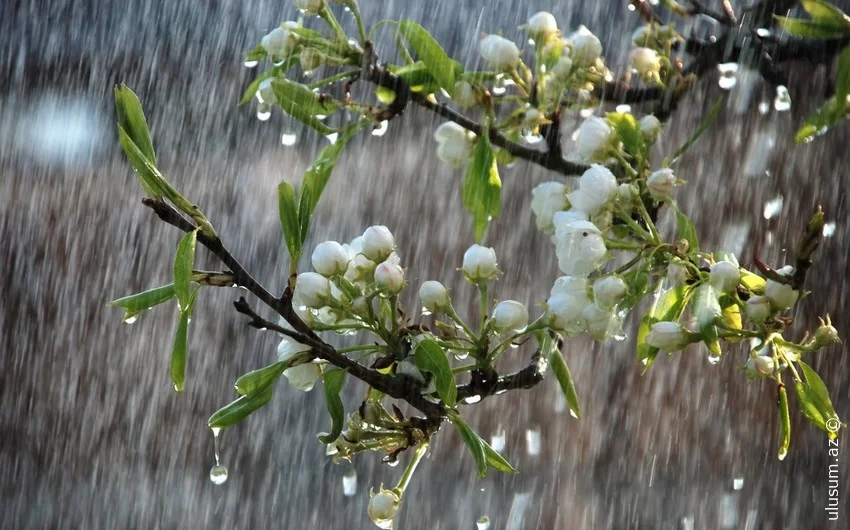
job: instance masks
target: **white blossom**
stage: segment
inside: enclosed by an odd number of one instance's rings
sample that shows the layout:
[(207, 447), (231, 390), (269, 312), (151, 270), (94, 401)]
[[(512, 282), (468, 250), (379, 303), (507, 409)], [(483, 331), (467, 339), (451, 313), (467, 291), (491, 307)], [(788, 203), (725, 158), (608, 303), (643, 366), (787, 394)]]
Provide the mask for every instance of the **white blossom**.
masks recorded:
[(584, 66), (592, 65), (595, 61), (601, 57), (603, 51), (601, 42), (586, 26), (582, 25), (566, 39), (572, 50), (572, 58), (574, 62)]
[(573, 63), (572, 59), (566, 55), (562, 55), (551, 69), (551, 74), (557, 79), (562, 81), (566, 80), (572, 71)]
[(584, 308), (590, 304), (588, 293), (590, 289), (588, 278), (575, 276), (562, 276), (556, 280), (551, 290), (549, 298), (546, 303), (547, 312), (549, 316), (549, 325), (555, 329), (564, 330), (571, 334), (579, 333), (584, 327), (581, 317)]
[(419, 294), (423, 307), (427, 310), (433, 312), (437, 312), (448, 308), (450, 301), (449, 295), (447, 290), (443, 284), (437, 281), (430, 280), (422, 283), (419, 290)]
[(616, 178), (611, 171), (599, 164), (594, 164), (580, 177), (578, 189), (569, 194), (569, 201), (572, 207), (578, 210), (583, 211), (592, 216), (598, 213), (617, 194), (618, 186)]
[[(771, 302), (774, 307), (778, 310), (783, 311), (787, 310), (796, 303), (799, 297), (799, 291), (794, 290), (792, 286), (768, 279), (765, 286), (764, 294)], [(776, 271), (787, 277), (793, 276), (793, 267), (786, 266)]]
[(744, 310), (746, 315), (749, 320), (755, 323), (762, 323), (772, 314), (771, 302), (766, 296), (754, 295), (747, 300)]
[(645, 140), (648, 144), (654, 143), (661, 131), (662, 127), (660, 120), (654, 115), (650, 114), (645, 116), (639, 120), (638, 124), (641, 132)]
[(438, 127), (434, 133), (434, 137), (438, 144), (437, 153), (438, 157), (444, 162), (453, 167), (459, 167), (466, 163), (472, 155), (474, 146), (473, 141), (474, 135), (459, 125), (453, 122), (445, 122)]
[(738, 265), (729, 261), (724, 260), (713, 264), (710, 269), (710, 283), (719, 293), (729, 293), (736, 289), (740, 279), (740, 271)]
[(630, 55), (631, 66), (635, 69), (642, 78), (648, 78), (659, 72), (661, 67), (661, 59), (656, 51), (645, 47), (640, 47), (633, 50)]
[[(286, 369), (283, 374), (295, 388), (306, 392), (311, 390), (321, 375), (321, 366), (315, 363), (309, 362)], [(284, 336), (278, 346), (278, 361), (283, 362), (287, 361), (297, 354), (310, 350), (310, 346), (305, 345), (288, 336)], [(285, 321), (282, 325), (288, 329), (292, 329)]]
[(518, 330), (525, 328), (528, 324), (529, 316), (528, 311), (524, 304), (513, 300), (506, 300), (497, 304), (492, 313), (491, 317), (491, 321), (495, 330), (499, 332)]
[(362, 248), (361, 252), (368, 258), (376, 262), (384, 261), (393, 251), (395, 246), (393, 235), (386, 226), (380, 225), (369, 227), (363, 234), (361, 242)]
[(375, 282), (381, 291), (390, 294), (396, 294), (401, 291), (404, 285), (404, 273), (401, 267), (393, 263), (385, 261), (377, 266), (374, 274)]
[(671, 168), (662, 168), (650, 174), (646, 183), (650, 194), (653, 199), (657, 201), (663, 201), (670, 200), (674, 189), (676, 185), (676, 179)]
[(541, 11), (532, 16), (528, 21), (528, 26), (531, 33), (538, 38), (543, 38), (558, 31), (557, 22), (554, 16), (550, 12)]
[(520, 59), (520, 53), (518, 48), (515, 43), (500, 36), (491, 34), (483, 38), (480, 43), (480, 52), (485, 61), (495, 70), (504, 72), (508, 72), (515, 69)]
[(622, 323), (619, 317), (613, 312), (594, 303), (586, 306), (583, 310), (581, 316), (587, 331), (596, 341), (604, 342), (622, 332)]
[(591, 116), (584, 121), (579, 127), (576, 134), (574, 154), (582, 161), (601, 161), (608, 157), (605, 152), (611, 141), (612, 133), (612, 129), (606, 120), (595, 116)]
[(690, 342), (688, 334), (677, 322), (663, 321), (652, 325), (649, 333), (646, 337), (646, 344), (656, 348), (663, 352), (674, 352), (682, 349)]
[(698, 287), (695, 295), (693, 307), (697, 324), (701, 330), (705, 326), (713, 324), (723, 314), (714, 289), (710, 284), (703, 284)]
[(592, 223), (588, 221), (572, 221), (556, 227), (556, 254), (558, 258), (560, 271), (568, 275), (585, 276), (596, 270), (607, 261), (607, 250), (603, 241), (601, 231)]
[(306, 306), (312, 308), (319, 308), (324, 306), (330, 295), (330, 284), (328, 280), (320, 274), (312, 272), (305, 272), (297, 276), (294, 295), (294, 299)]
[(472, 85), (466, 81), (459, 81), (454, 84), (452, 94), (452, 98), (454, 102), (462, 107), (471, 107), (478, 104), (478, 97)]
[(335, 241), (326, 241), (316, 246), (311, 256), (311, 261), (314, 268), (319, 274), (328, 277), (339, 274), (345, 273), (352, 258), (351, 254), (342, 245)]
[(281, 26), (274, 29), (261, 39), (261, 45), (266, 51), (268, 55), (274, 58), (280, 58), (284, 57), (294, 49), (297, 44), (298, 36), (290, 30), (301, 26), (297, 23), (292, 21), (286, 21)]
[(567, 189), (565, 185), (559, 182), (544, 182), (535, 187), (532, 191), (532, 196), (531, 207), (536, 217), (536, 222), (537, 228), (545, 233), (552, 233), (554, 230), (553, 217), (558, 212), (567, 209), (568, 205), (566, 193)]
[(344, 278), (349, 281), (356, 284), (361, 284), (368, 283), (372, 277), (377, 264), (367, 258), (362, 254), (356, 254), (351, 260), (344, 275)]
[(688, 272), (687, 267), (681, 259), (674, 257), (668, 265), (666, 278), (670, 284), (670, 287), (675, 287), (684, 285), (688, 278)]
[(462, 271), (471, 282), (476, 283), (482, 281), (495, 279), (499, 272), (497, 265), (496, 255), (494, 249), (475, 244), (470, 247), (464, 252)]
[(601, 308), (607, 310), (613, 309), (628, 293), (628, 286), (622, 278), (616, 275), (608, 275), (596, 280), (593, 285), (593, 290), (595, 303)]

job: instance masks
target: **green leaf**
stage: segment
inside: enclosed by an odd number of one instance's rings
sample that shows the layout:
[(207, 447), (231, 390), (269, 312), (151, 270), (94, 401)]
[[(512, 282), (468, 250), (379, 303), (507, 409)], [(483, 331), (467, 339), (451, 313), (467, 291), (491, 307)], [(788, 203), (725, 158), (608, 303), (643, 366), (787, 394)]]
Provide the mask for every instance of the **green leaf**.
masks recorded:
[(801, 0), (802, 6), (815, 22), (825, 25), (833, 26), (837, 28), (846, 27), (850, 27), (850, 19), (844, 14), (842, 10), (830, 3), (819, 0)]
[(723, 96), (720, 96), (713, 105), (709, 112), (708, 116), (702, 121), (694, 133), (670, 158), (674, 162), (691, 147), (710, 126), (718, 115), (722, 105), (723, 100)]
[(621, 276), (629, 287), (629, 294), (620, 302), (620, 307), (627, 310), (631, 309), (650, 291), (650, 281), (652, 265), (649, 259), (642, 259), (637, 265)]
[(213, 429), (218, 428), (223, 429), (231, 426), (241, 421), (254, 412), (268, 403), (273, 396), (274, 382), (270, 382), (267, 386), (258, 389), (253, 393), (242, 396), (214, 413), (208, 420), (209, 427)]
[(138, 148), (141, 154), (151, 162), (154, 166), (157, 161), (149, 129), (140, 101), (135, 93), (122, 83), (114, 88), (114, 94), (119, 128), (124, 130), (129, 138)]
[(550, 349), (549, 361), (554, 372), (559, 385), (565, 397), (570, 409), (577, 419), (581, 419), (581, 412), (578, 398), (572, 376), (562, 352), (554, 345)]
[(321, 442), (325, 444), (333, 443), (340, 435), (343, 429), (344, 417), (344, 407), (340, 395), (344, 382), (346, 372), (341, 369), (333, 369), (323, 373), (323, 385), (327, 408), (332, 420), (332, 428), (330, 433), (318, 437)]
[(689, 217), (676, 208), (677, 223), (678, 231), (678, 238), (686, 240), (689, 246), (689, 254), (699, 252), (699, 242), (697, 233), (695, 228)]
[(472, 157), (467, 169), (462, 188), (462, 199), (464, 205), (473, 217), (476, 242), (480, 242), (490, 219), (496, 219), (500, 216), (501, 182), (495, 157), (485, 130), (477, 138)]
[(249, 103), (254, 97), (259, 88), (259, 86), (265, 79), (277, 77), (282, 71), (285, 72), (291, 68), (298, 60), (298, 56), (291, 56), (286, 59), (282, 65), (272, 67), (261, 74), (251, 82), (245, 91), (239, 103), (239, 106)]
[(398, 23), (398, 28), (400, 32), (406, 39), (414, 51), (425, 64), (433, 77), (444, 89), (451, 93), (454, 87), (456, 75), (462, 74), (462, 68), (459, 63), (450, 59), (439, 44), (421, 25), (409, 20), (405, 20)]
[(487, 464), (491, 467), (499, 471), (506, 473), (517, 473), (518, 471), (500, 454), (496, 451), (485, 441), (481, 438), (481, 443), (483, 444)]
[(790, 446), (791, 425), (790, 424), (790, 414), (788, 404), (787, 392), (785, 387), (781, 382), (778, 391), (778, 407), (779, 417), (780, 439), (780, 445), (778, 453), (778, 459), (783, 461), (786, 456)]
[(764, 293), (764, 288), (766, 284), (766, 280), (760, 276), (745, 270), (741, 270), (741, 276), (740, 283), (753, 293), (760, 294)]
[(387, 67), (390, 71), (405, 81), (411, 90), (410, 91), (428, 94), (436, 91), (440, 86), (434, 78), (423, 61), (419, 61), (402, 67), (394, 66)]
[(327, 146), (322, 150), (315, 161), (306, 171), (300, 188), (298, 211), (298, 221), (300, 226), (299, 235), (299, 250), (306, 240), (309, 229), (311, 218), (323, 191), (346, 144), (369, 121), (363, 120), (348, 127), (335, 143)]
[(797, 362), (803, 373), (806, 382), (797, 382), (796, 388), (802, 411), (807, 418), (819, 428), (825, 431), (830, 439), (836, 439), (838, 434), (827, 428), (826, 422), (834, 417), (837, 421), (838, 416), (830, 399), (826, 385), (817, 373), (809, 366), (801, 361)]
[(812, 141), (816, 136), (820, 136), (824, 134), (834, 125), (848, 114), (848, 106), (840, 102), (834, 96), (825, 101), (823, 106), (810, 115), (803, 127), (795, 134), (795, 142), (800, 143), (806, 143)]
[(265, 47), (262, 46), (262, 44), (259, 44), (252, 49), (244, 53), (246, 54), (245, 60), (246, 62), (255, 61), (259, 61), (267, 57), (267, 53)]
[(175, 335), (170, 362), (170, 376), (176, 392), (183, 392), (185, 381), (186, 359), (188, 344), (188, 331), (189, 321), (191, 317), (191, 307), (186, 307), (188, 309), (180, 311), (177, 330)]
[(123, 297), (108, 303), (109, 306), (118, 307), (125, 309), (124, 320), (130, 319), (139, 313), (169, 300), (175, 296), (174, 283), (155, 288), (136, 294)]
[(235, 384), (236, 392), (241, 395), (247, 395), (260, 389), (277, 380), (286, 369), (293, 364), (292, 360), (297, 358), (293, 355), (289, 360), (275, 363), (260, 369), (249, 372), (238, 378)]
[(787, 32), (799, 37), (818, 38), (830, 39), (843, 37), (847, 32), (846, 28), (842, 26), (838, 26), (828, 23), (824, 23), (811, 20), (795, 19), (774, 15), (774, 17), (783, 29)]
[(271, 82), (278, 104), (282, 110), (294, 118), (313, 128), (322, 134), (327, 135), (331, 134), (336, 131), (315, 117), (321, 115), (329, 116), (338, 109), (337, 103), (330, 98), (320, 96), (302, 84), (278, 77)]
[(666, 291), (661, 295), (643, 318), (639, 327), (637, 339), (637, 358), (643, 367), (644, 374), (651, 366), (660, 350), (646, 344), (646, 338), (653, 324), (662, 321), (678, 321), (694, 291), (693, 286), (683, 285)]
[(487, 450), (485, 447), (486, 443), (480, 438), (462, 418), (457, 412), (449, 410), (448, 414), (452, 423), (459, 431), (464, 442), (470, 450), (475, 460), (477, 468), (477, 473), (480, 478), (484, 478), (487, 474), (488, 462)]
[(453, 372), (444, 351), (437, 343), (429, 339), (420, 341), (417, 346), (414, 357), (415, 365), (421, 370), (431, 373), (435, 378), (437, 392), (440, 398), (447, 407), (453, 407), (456, 405), (457, 389)]
[(298, 216), (298, 207), (296, 203), (294, 187), (289, 183), (284, 181), (279, 184), (278, 188), (279, 216), (287, 248), (289, 252), (292, 262), (296, 264), (300, 257), (302, 249), (301, 231)]
[(119, 136), (119, 141), (125, 153), (133, 168), (139, 176), (142, 187), (147, 195), (155, 198), (159, 198), (165, 195), (164, 186), (164, 178), (153, 164), (142, 152), (132, 140), (128, 133), (123, 127), (119, 126), (118, 130)]
[(396, 94), (393, 90), (380, 86), (375, 89), (375, 93), (377, 98), (382, 104), (386, 105), (390, 105), (396, 98)]
[(836, 92), (835, 96), (838, 102), (844, 101), (846, 106), (847, 97), (850, 92), (850, 46), (845, 46), (839, 54), (836, 81)]
[(613, 128), (627, 153), (633, 156), (645, 156), (646, 150), (646, 146), (645, 141), (638, 124), (633, 115), (626, 113), (613, 112), (606, 114), (606, 119)]
[(197, 235), (197, 229), (185, 234), (178, 245), (173, 267), (174, 279), (174, 288), (178, 301), (178, 305), (181, 311), (185, 311), (189, 304), (190, 292), (190, 286), (194, 264)]

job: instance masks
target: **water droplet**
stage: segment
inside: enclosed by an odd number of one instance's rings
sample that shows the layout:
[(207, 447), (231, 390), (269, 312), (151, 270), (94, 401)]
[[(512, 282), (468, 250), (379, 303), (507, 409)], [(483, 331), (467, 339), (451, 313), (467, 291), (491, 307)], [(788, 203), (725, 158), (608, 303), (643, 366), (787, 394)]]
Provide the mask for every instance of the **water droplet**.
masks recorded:
[(138, 314), (134, 314), (127, 317), (123, 320), (124, 323), (129, 325), (135, 323), (138, 319)]
[(488, 516), (484, 515), (479, 518), (476, 523), (477, 530), (489, 530), (491, 524), (490, 520)]
[(399, 464), (399, 460), (397, 459), (393, 459), (395, 460), (389, 460), (385, 462), (389, 467), (397, 467)]
[(343, 8), (344, 12), (348, 13), (352, 12), (351, 11), (350, 7), (346, 6)]
[(371, 135), (379, 137), (385, 135), (388, 129), (388, 120), (384, 120), (380, 122), (378, 127), (372, 130)]
[(526, 430), (526, 437), (527, 451), (529, 455), (533, 456), (537, 456), (540, 454), (541, 446), (541, 433), (538, 427)]
[(464, 403), (469, 404), (473, 404), (481, 401), (481, 399), (482, 399), (480, 395), (473, 395), (464, 399)]
[(262, 103), (258, 106), (257, 115), (258, 120), (262, 121), (266, 121), (270, 119), (271, 115), (271, 111), (269, 105), (265, 103)]
[(453, 354), (456, 360), (461, 361), (467, 359), (469, 355), (469, 351), (454, 351)]
[(529, 46), (533, 47), (535, 46), (535, 42), (534, 39), (529, 38), (527, 42)]
[(244, 66), (247, 68), (252, 68), (256, 67), (259, 63), (260, 62), (256, 60), (252, 60), (250, 61), (246, 61), (244, 62)]
[(764, 219), (770, 219), (781, 213), (784, 201), (784, 199), (781, 195), (772, 199), (765, 204), (763, 214)]
[[(593, 109), (587, 108), (579, 110), (580, 117), (581, 117), (585, 119), (590, 117), (593, 113)], [(577, 135), (573, 137), (574, 141), (576, 139)]]
[(293, 133), (283, 133), (281, 136), (281, 141), (282, 145), (287, 146), (291, 146), (295, 144), (297, 139), (297, 135)]
[(357, 474), (356, 470), (352, 467), (345, 471), (342, 480), (343, 488), (343, 492), (345, 496), (350, 497), (355, 495), (357, 491)]
[(758, 109), (760, 114), (764, 115), (765, 114), (770, 110), (770, 103), (766, 101), (762, 101), (759, 105)]
[(388, 530), (392, 529), (393, 525), (393, 521), (391, 519), (389, 520), (381, 520), (377, 521), (373, 520), (373, 521), (378, 528), (380, 528), (384, 530)]
[(830, 237), (835, 234), (836, 228), (836, 223), (834, 222), (829, 222), (824, 225), (822, 233), (824, 238), (829, 237)]
[(733, 486), (734, 490), (739, 491), (743, 489), (744, 485), (744, 477), (739, 475), (740, 476), (736, 476), (733, 480)]
[(210, 479), (215, 485), (220, 485), (226, 482), (228, 478), (228, 470), (224, 465), (216, 464), (211, 468), (210, 473)]
[(331, 144), (335, 144), (338, 138), (338, 133), (332, 133), (328, 135), (326, 135), (326, 137)]
[(765, 28), (757, 28), (756, 32), (758, 36), (763, 38), (770, 37), (772, 33), (769, 29)]
[(511, 342), (509, 345), (510, 348), (513, 349), (517, 349), (519, 348), (519, 344), (515, 343), (516, 342)]
[(630, 105), (626, 104), (622, 104), (620, 105), (619, 105), (615, 108), (616, 112), (621, 113), (630, 113), (631, 109)]
[(498, 86), (493, 86), (492, 91), (493, 95), (497, 96), (502, 95), (506, 92), (506, 88), (504, 86), (500, 86), (496, 85)]
[(720, 508), (721, 520), (721, 528), (727, 529), (736, 528), (738, 521), (738, 500), (736, 495), (727, 493), (722, 496)]
[(781, 461), (785, 459), (787, 455), (787, 450), (783, 449), (782, 448), (780, 452), (778, 455), (778, 459)]
[(719, 363), (721, 358), (719, 355), (715, 355), (710, 353), (707, 357), (709, 363), (713, 365), (715, 365)]
[(635, 11), (636, 8), (635, 5), (630, 3), (627, 7), (629, 11)]
[(737, 82), (737, 78), (733, 75), (731, 76), (721, 76), (718, 81), (718, 84), (721, 89), (727, 90), (731, 90), (735, 86)]
[(737, 83), (738, 63), (724, 63), (718, 64), (717, 68), (720, 74), (720, 77), (717, 84), (724, 90), (731, 90)]
[(694, 516), (684, 516), (680, 521), (680, 530), (694, 530)]
[(302, 76), (305, 78), (313, 78), (315, 75), (315, 70), (306, 70), (302, 72)]
[(579, 417), (576, 413), (571, 407), (570, 409), (570, 416), (574, 418), (575, 419), (579, 419)]
[(420, 315), (423, 316), (429, 316), (433, 314), (432, 311), (431, 311), (424, 307), (423, 308), (422, 306)]
[(535, 144), (540, 143), (543, 139), (542, 135), (537, 134), (529, 133), (524, 135), (523, 134), (523, 139), (529, 144)]
[(506, 433), (501, 424), (491, 438), (491, 446), (495, 451), (500, 452), (505, 448), (506, 442)]
[(790, 110), (791, 106), (791, 98), (789, 93), (786, 87), (781, 85), (776, 88), (776, 96), (774, 102), (774, 107), (777, 111), (781, 112)]

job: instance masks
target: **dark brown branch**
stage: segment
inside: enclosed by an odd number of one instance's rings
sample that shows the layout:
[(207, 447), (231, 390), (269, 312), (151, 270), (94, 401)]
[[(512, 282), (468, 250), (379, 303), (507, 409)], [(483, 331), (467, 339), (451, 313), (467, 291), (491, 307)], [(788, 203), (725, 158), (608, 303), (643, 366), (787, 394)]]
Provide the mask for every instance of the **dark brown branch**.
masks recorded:
[(660, 19), (654, 12), (648, 1), (644, 0), (630, 0), (630, 3), (640, 15), (643, 20), (647, 23), (663, 23)]
[(472, 378), (469, 384), (458, 386), (456, 398), (460, 401), (473, 397), (479, 397), (483, 399), (489, 396), (500, 394), (511, 390), (532, 388), (542, 381), (548, 368), (548, 363), (538, 350), (532, 357), (528, 366), (510, 375), (500, 376), (493, 370), (486, 372), (479, 370), (474, 370), (471, 374)]

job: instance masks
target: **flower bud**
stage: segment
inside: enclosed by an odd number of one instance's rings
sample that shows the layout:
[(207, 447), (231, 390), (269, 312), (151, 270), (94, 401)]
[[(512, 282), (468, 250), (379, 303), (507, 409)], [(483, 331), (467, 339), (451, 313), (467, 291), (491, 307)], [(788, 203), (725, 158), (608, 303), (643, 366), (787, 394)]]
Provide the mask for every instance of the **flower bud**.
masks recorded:
[(543, 38), (558, 31), (557, 22), (554, 16), (550, 12), (541, 11), (532, 16), (528, 21), (529, 32), (536, 38)]
[(519, 62), (520, 56), (519, 50), (515, 43), (500, 36), (490, 34), (480, 41), (480, 52), (485, 61), (495, 70), (505, 72), (509, 72), (514, 70)]
[(468, 81), (459, 81), (455, 83), (452, 94), (452, 98), (456, 104), (462, 107), (472, 107), (478, 104), (478, 96), (473, 86)]
[(579, 188), (569, 194), (569, 202), (573, 208), (587, 213), (592, 216), (598, 213), (616, 195), (618, 187), (616, 178), (610, 170), (600, 164), (593, 164), (581, 177), (579, 181)]
[(573, 63), (572, 59), (566, 55), (562, 55), (557, 61), (551, 70), (552, 75), (557, 79), (562, 81), (566, 80), (572, 71)]
[(641, 47), (633, 50), (630, 55), (631, 68), (635, 69), (642, 78), (650, 78), (659, 73), (661, 66), (661, 61), (659, 56), (656, 51), (645, 47)]
[(656, 348), (663, 352), (672, 352), (679, 351), (690, 343), (688, 334), (677, 322), (663, 321), (652, 325), (649, 333), (646, 337), (646, 344)]
[[(321, 375), (321, 366), (314, 363), (305, 363), (284, 370), (284, 375), (294, 387), (305, 392), (311, 390), (317, 380)], [(302, 352), (309, 351), (310, 347), (299, 343), (290, 337), (284, 336), (278, 347), (278, 362), (285, 362), (297, 354)], [(283, 325), (290, 330), (288, 323)]]
[(433, 312), (438, 312), (449, 307), (450, 299), (447, 289), (440, 282), (431, 280), (423, 282), (419, 290), (419, 294), (423, 307), (427, 310)]
[(396, 514), (401, 503), (401, 500), (397, 494), (392, 491), (381, 488), (377, 494), (372, 495), (368, 505), (368, 513), (372, 521), (381, 528), (392, 528), (391, 523)]
[(576, 134), (575, 145), (575, 152), (577, 157), (583, 161), (601, 161), (606, 158), (605, 152), (610, 143), (612, 135), (612, 129), (606, 120), (595, 116), (591, 116), (584, 121), (579, 127)]
[[(799, 291), (794, 290), (792, 286), (768, 279), (764, 289), (764, 294), (771, 302), (774, 307), (781, 311), (788, 310), (799, 299)], [(787, 266), (776, 271), (789, 278), (793, 273), (793, 267)]]
[(316, 13), (325, 6), (325, 0), (294, 0), (295, 6), (300, 10), (305, 11), (309, 13)]
[(404, 273), (400, 266), (385, 261), (377, 266), (374, 273), (375, 282), (381, 291), (393, 295), (401, 291), (404, 285)]
[(676, 185), (676, 179), (671, 168), (662, 168), (650, 174), (646, 183), (650, 194), (653, 199), (657, 201), (665, 201), (671, 199), (673, 190)]
[(347, 280), (354, 283), (368, 283), (371, 279), (377, 264), (361, 254), (357, 254), (349, 263), (346, 271), (343, 277)]
[(330, 296), (330, 284), (328, 280), (320, 274), (312, 272), (307, 272), (297, 275), (294, 298), (304, 305), (311, 308), (318, 308), (322, 307)]
[(762, 323), (769, 317), (772, 312), (770, 300), (766, 296), (753, 295), (747, 301), (744, 310), (746, 315), (749, 320), (755, 323)]
[(552, 329), (566, 331), (568, 335), (577, 333), (581, 331), (583, 327), (581, 316), (584, 309), (589, 303), (586, 297), (575, 296), (565, 293), (556, 293), (549, 297), (546, 303), (548, 318), (548, 324)]
[(668, 265), (667, 272), (667, 279), (671, 287), (675, 287), (684, 285), (688, 278), (688, 272), (687, 267), (680, 258), (673, 258)]
[(380, 225), (367, 228), (362, 237), (361, 243), (362, 247), (362, 254), (371, 260), (377, 262), (382, 261), (388, 257), (393, 251), (395, 246), (393, 235), (386, 226)]
[(560, 270), (565, 274), (573, 276), (585, 276), (602, 266), (608, 259), (607, 249), (602, 238), (601, 231), (592, 223), (588, 221), (572, 221), (561, 226), (557, 226), (555, 235), (556, 249)]
[(270, 57), (279, 59), (285, 56), (294, 49), (297, 44), (298, 36), (290, 30), (300, 25), (291, 21), (286, 21), (281, 26), (274, 29), (261, 39), (261, 45)]
[(492, 312), (491, 321), (495, 330), (500, 333), (502, 332), (520, 330), (524, 328), (528, 325), (529, 316), (527, 308), (521, 303), (513, 300), (508, 300), (498, 303)]
[(837, 343), (842, 343), (836, 328), (832, 326), (829, 315), (827, 315), (826, 320), (827, 321), (821, 320), (821, 324), (818, 328), (815, 333), (804, 345), (807, 349), (815, 350)]
[(593, 290), (595, 303), (601, 308), (607, 310), (611, 310), (625, 297), (629, 290), (627, 285), (623, 279), (616, 275), (609, 275), (596, 280), (593, 285)]
[(656, 116), (650, 114), (645, 116), (639, 120), (638, 124), (642, 135), (644, 138), (647, 144), (653, 144), (658, 137), (662, 128), (661, 122), (659, 120)]
[(442, 161), (451, 167), (456, 168), (462, 167), (470, 160), (473, 151), (473, 147), (470, 141), (465, 140), (461, 142), (448, 142), (437, 145), (437, 157)]
[(351, 255), (346, 251), (342, 245), (335, 241), (327, 241), (317, 245), (312, 254), (311, 261), (314, 268), (318, 273), (326, 277), (332, 276), (345, 273), (351, 260)]
[(740, 279), (740, 271), (738, 265), (729, 261), (720, 261), (711, 266), (710, 273), (710, 283), (719, 293), (730, 293), (736, 289)]
[(496, 255), (493, 248), (485, 247), (475, 244), (468, 248), (464, 254), (462, 270), (470, 282), (477, 283), (483, 281), (495, 279), (500, 272), (497, 267)]
[(694, 298), (693, 311), (698, 327), (701, 329), (707, 326), (714, 324), (716, 320), (722, 316), (722, 312), (714, 289), (711, 285), (703, 284), (698, 287)]
[(587, 333), (596, 340), (600, 342), (604, 342), (616, 335), (622, 332), (622, 322), (615, 313), (594, 303), (586, 306), (583, 310), (581, 316), (585, 324)]
[(592, 65), (602, 54), (602, 45), (599, 39), (582, 24), (578, 29), (567, 38), (567, 41), (571, 47), (573, 61), (578, 64), (584, 66)]
[(773, 375), (775, 368), (775, 363), (773, 358), (769, 356), (759, 355), (752, 358), (752, 366), (755, 371), (762, 375), (767, 376)]
[(537, 228), (545, 233), (552, 233), (554, 230), (553, 218), (556, 213), (560, 211), (565, 210), (568, 206), (566, 193), (567, 189), (565, 185), (559, 182), (545, 182), (536, 186), (532, 191), (532, 196), (531, 207), (536, 217), (536, 222)]
[(302, 69), (306, 71), (313, 70), (321, 66), (324, 62), (325, 56), (317, 50), (312, 48), (304, 48), (300, 54), (300, 62)]

